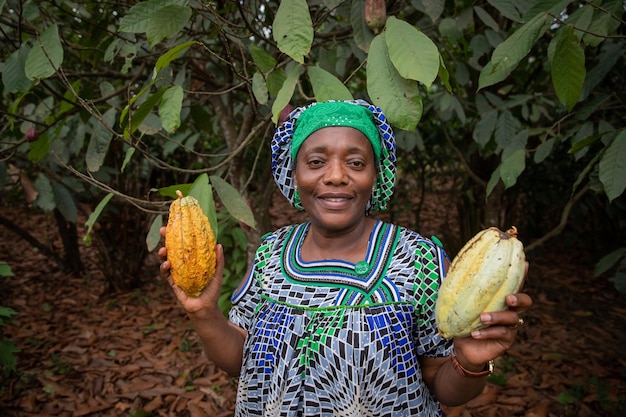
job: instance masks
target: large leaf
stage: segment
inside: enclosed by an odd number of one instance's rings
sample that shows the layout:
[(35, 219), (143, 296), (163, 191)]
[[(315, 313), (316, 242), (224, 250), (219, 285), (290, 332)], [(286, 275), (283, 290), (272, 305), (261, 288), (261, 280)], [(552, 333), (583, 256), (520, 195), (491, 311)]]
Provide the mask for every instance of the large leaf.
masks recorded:
[(23, 45), (21, 48), (11, 54), (4, 62), (2, 69), (2, 83), (5, 89), (5, 91), (11, 93), (24, 92), (28, 90), (32, 84), (32, 81), (25, 75), (25, 66), (28, 55), (31, 49), (27, 45)]
[(508, 38), (496, 47), (489, 62), (480, 72), (478, 90), (499, 82), (505, 79), (518, 65), (521, 60), (528, 54), (535, 43), (545, 32), (552, 21), (543, 14), (539, 14), (532, 19), (517, 30)]
[(185, 6), (187, 4), (187, 0), (148, 0), (138, 2), (130, 9), (126, 15), (121, 18), (118, 31), (122, 32), (143, 33), (147, 31), (151, 21), (152, 16), (164, 7), (171, 5)]
[(371, 42), (376, 34), (368, 27), (364, 16), (365, 4), (365, 0), (354, 0), (351, 4), (351, 10), (350, 21), (352, 28), (352, 33), (354, 41), (361, 50), (368, 52)]
[(159, 108), (159, 115), (163, 128), (170, 133), (175, 133), (181, 123), (181, 113), (184, 94), (183, 89), (179, 86), (172, 86), (166, 90), (163, 94)]
[(626, 186), (626, 130), (622, 130), (608, 147), (599, 162), (599, 178), (603, 185), (606, 194), (611, 201), (618, 197), (623, 193)]
[(115, 195), (112, 193), (108, 193), (98, 204), (94, 210), (90, 215), (85, 224), (85, 227), (87, 227), (87, 231), (82, 240), (88, 245), (92, 244), (91, 243), (91, 231), (94, 225), (106, 206), (113, 197)]
[(255, 64), (261, 72), (266, 73), (272, 70), (276, 65), (276, 60), (262, 48), (255, 44), (251, 44), (247, 47), (250, 53)]
[(251, 209), (247, 202), (237, 190), (219, 176), (211, 176), (210, 181), (228, 212), (236, 219), (252, 228), (256, 229), (256, 223)]
[(252, 80), (252, 90), (255, 98), (259, 104), (264, 105), (268, 104), (268, 95), (269, 91), (268, 90), (267, 85), (263, 76), (260, 72), (256, 71), (253, 75)]
[(398, 128), (411, 131), (415, 129), (422, 115), (423, 105), (419, 92), (417, 82), (403, 78), (398, 72), (392, 63), (389, 57), (385, 40), (385, 31), (375, 37), (370, 46), (366, 67), (368, 95), (375, 104), (383, 109), (390, 123)]
[(149, 43), (152, 47), (161, 41), (161, 40), (169, 38), (179, 33), (191, 17), (192, 11), (188, 6), (173, 5), (169, 5), (159, 9), (151, 16), (146, 29), (146, 35)]
[[(219, 227), (217, 219), (215, 203), (213, 197), (213, 188), (209, 182), (209, 176), (204, 173), (197, 177), (189, 189), (188, 194), (184, 194), (193, 196), (198, 202), (203, 212), (209, 220), (215, 236), (217, 237), (219, 233)], [(182, 186), (181, 191), (185, 188)]]
[(518, 22), (522, 22), (522, 18), (518, 9), (516, 6), (521, 2), (513, 0), (488, 0), (488, 3), (494, 7), (505, 17), (511, 20)]
[(56, 205), (55, 202), (53, 189), (52, 185), (50, 181), (43, 173), (39, 173), (33, 184), (37, 192), (37, 197), (34, 203), (34, 206), (38, 207), (47, 212), (53, 211)]
[(146, 242), (147, 249), (150, 253), (156, 248), (161, 240), (160, 230), (163, 225), (163, 215), (157, 215), (152, 222), (148, 233), (146, 237)]
[(116, 118), (116, 108), (110, 108), (102, 117), (102, 122), (93, 116), (91, 120), (93, 128), (92, 129), (92, 134), (86, 152), (85, 158), (87, 169), (92, 172), (95, 172), (99, 170), (104, 162), (111, 141), (113, 137), (111, 130)]
[(440, 64), (439, 52), (436, 46), (430, 38), (413, 26), (402, 20), (392, 17), (387, 18), (385, 39), (390, 59), (400, 75), (405, 78), (418, 81), (422, 83), (429, 88), (437, 76)]
[(272, 26), (273, 32), (273, 37), (277, 44), (280, 51), (286, 54), (299, 63), (304, 64), (304, 57), (309, 54), (313, 39), (314, 33), (309, 9), (306, 0), (284, 0), (281, 1)]
[(35, 44), (28, 54), (25, 65), (25, 74), (30, 80), (44, 79), (52, 76), (63, 63), (64, 55), (63, 47), (60, 41), (57, 24), (53, 24), (45, 30), (35, 42)]
[(288, 70), (287, 77), (278, 93), (276, 98), (272, 106), (272, 113), (273, 115), (272, 120), (276, 125), (281, 112), (290, 101), (293, 95), (302, 66), (298, 64), (294, 65)]
[(66, 186), (58, 182), (52, 183), (56, 207), (68, 222), (75, 223), (77, 220), (77, 214), (78, 210), (74, 199), (72, 195)]
[(579, 42), (572, 26), (566, 26), (559, 30), (553, 40), (554, 44), (554, 52), (551, 64), (551, 72), (553, 84), (558, 98), (565, 107), (570, 110), (574, 107), (580, 98), (586, 74), (584, 51)]
[(423, 0), (421, 1), (425, 14), (431, 19), (433, 23), (437, 21), (443, 13), (445, 5), (445, 0)]
[(488, 143), (492, 136), (495, 130), (497, 119), (498, 121), (498, 114), (497, 110), (493, 109), (485, 112), (481, 114), (481, 118), (476, 124), (473, 131), (472, 136), (474, 141), (483, 147)]
[(152, 78), (154, 80), (156, 79), (157, 75), (162, 69), (167, 67), (170, 63), (185, 53), (190, 46), (196, 44), (201, 44), (196, 41), (189, 41), (178, 45), (174, 47), (169, 50), (164, 54), (160, 56), (155, 65)]
[(315, 66), (308, 68), (308, 74), (315, 97), (317, 101), (338, 100), (349, 100), (354, 99), (352, 95), (342, 82), (333, 75), (320, 67)]

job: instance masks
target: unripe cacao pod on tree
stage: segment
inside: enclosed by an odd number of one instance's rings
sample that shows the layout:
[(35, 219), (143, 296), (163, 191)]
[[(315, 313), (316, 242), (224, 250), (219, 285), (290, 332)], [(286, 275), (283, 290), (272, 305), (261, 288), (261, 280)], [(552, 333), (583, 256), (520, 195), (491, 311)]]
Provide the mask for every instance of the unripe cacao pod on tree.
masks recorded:
[(386, 5), (385, 0), (366, 0), (365, 4), (364, 17), (365, 21), (367, 25), (374, 33), (378, 34), (385, 25), (386, 21)]
[(168, 259), (171, 265), (170, 272), (175, 284), (183, 290), (188, 296), (197, 297), (214, 276), (216, 267), (216, 254), (215, 250), (216, 240), (209, 221), (195, 198), (191, 196), (184, 197), (180, 191), (176, 191), (179, 198), (171, 203), (168, 221), (166, 228), (165, 241)]
[(522, 243), (517, 239), (517, 230), (514, 226), (505, 233), (494, 226), (479, 232), (466, 243), (454, 259), (439, 290), (435, 311), (436, 320), (439, 332), (444, 338), (450, 338), (467, 336), (474, 330), (484, 326), (480, 320), (480, 313), (502, 311), (506, 309), (505, 297), (509, 294), (517, 292), (522, 284), (525, 274), (525, 256)]

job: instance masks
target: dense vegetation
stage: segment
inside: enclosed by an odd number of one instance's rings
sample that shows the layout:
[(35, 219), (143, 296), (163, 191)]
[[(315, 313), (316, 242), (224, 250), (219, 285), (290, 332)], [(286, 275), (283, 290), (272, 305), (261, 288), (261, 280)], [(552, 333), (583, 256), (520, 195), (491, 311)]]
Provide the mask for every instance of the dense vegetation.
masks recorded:
[[(335, 0), (234, 1), (152, 0), (137, 2), (115, 1), (34, 1), (0, 0), (2, 95), (0, 106), (0, 180), (4, 204), (24, 198), (37, 209), (53, 213), (65, 250), (60, 254), (33, 238), (0, 213), (0, 226), (19, 233), (69, 272), (81, 273), (76, 222), (87, 222), (86, 241), (99, 247), (101, 266), (113, 288), (131, 288), (141, 284), (138, 272), (147, 254), (159, 244), (158, 231), (176, 187), (195, 192), (209, 212), (216, 190), (218, 237), (231, 251), (226, 294), (246, 268), (247, 255), (270, 225), (268, 211), (273, 189), (268, 163), (268, 140), (283, 111), (314, 100), (364, 98), (381, 107), (396, 128), (399, 150), (398, 198), (415, 199), (424, 191), (443, 187), (458, 195), (456, 228), (441, 232), (452, 252), (483, 226), (518, 224), (529, 251), (560, 238), (589, 246), (598, 274), (608, 273), (620, 290), (626, 291), (625, 197), (626, 177), (626, 97), (624, 1), (577, 1), (493, 0), (482, 2)], [(10, 274), (10, 260), (0, 263), (0, 275)], [(405, 210), (419, 210), (419, 205), (408, 205)], [(10, 318), (11, 312), (0, 312), (0, 317)]]

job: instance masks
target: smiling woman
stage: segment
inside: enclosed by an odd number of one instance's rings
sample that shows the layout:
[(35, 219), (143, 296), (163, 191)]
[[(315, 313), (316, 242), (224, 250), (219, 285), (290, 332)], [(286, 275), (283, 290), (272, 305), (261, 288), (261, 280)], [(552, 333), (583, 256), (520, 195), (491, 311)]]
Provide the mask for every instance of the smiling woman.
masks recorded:
[[(220, 245), (217, 251), (218, 267), (214, 279), (198, 298), (190, 298), (174, 285), (175, 293), (193, 321), (210, 358), (223, 369), (239, 376), (236, 416), (365, 416), (441, 416), (440, 404), (459, 405), (478, 395), (485, 385), (486, 365), (514, 343), (519, 313), (533, 304), (526, 294), (507, 295), (508, 311), (485, 314), (482, 322), (488, 326), (466, 338), (444, 339), (438, 331), (434, 313), (437, 295), (449, 261), (443, 249), (417, 232), (369, 217), (370, 210), (385, 210), (395, 183), (395, 138), (381, 110), (363, 100), (315, 103), (295, 109), (277, 129), (272, 140), (272, 171), (278, 187), (291, 204), (307, 213), (308, 222), (286, 226), (264, 236), (248, 274), (233, 295), (228, 321), (216, 307), (224, 260)], [(162, 271), (167, 274), (170, 262), (164, 261)]]

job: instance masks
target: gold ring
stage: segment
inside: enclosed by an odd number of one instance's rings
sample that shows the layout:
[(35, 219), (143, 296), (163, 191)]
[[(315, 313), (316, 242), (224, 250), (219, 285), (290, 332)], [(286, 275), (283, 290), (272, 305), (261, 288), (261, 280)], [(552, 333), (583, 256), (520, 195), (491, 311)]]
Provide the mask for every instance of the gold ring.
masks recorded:
[(516, 329), (524, 324), (524, 319), (522, 318), (518, 318), (517, 324), (512, 328)]

